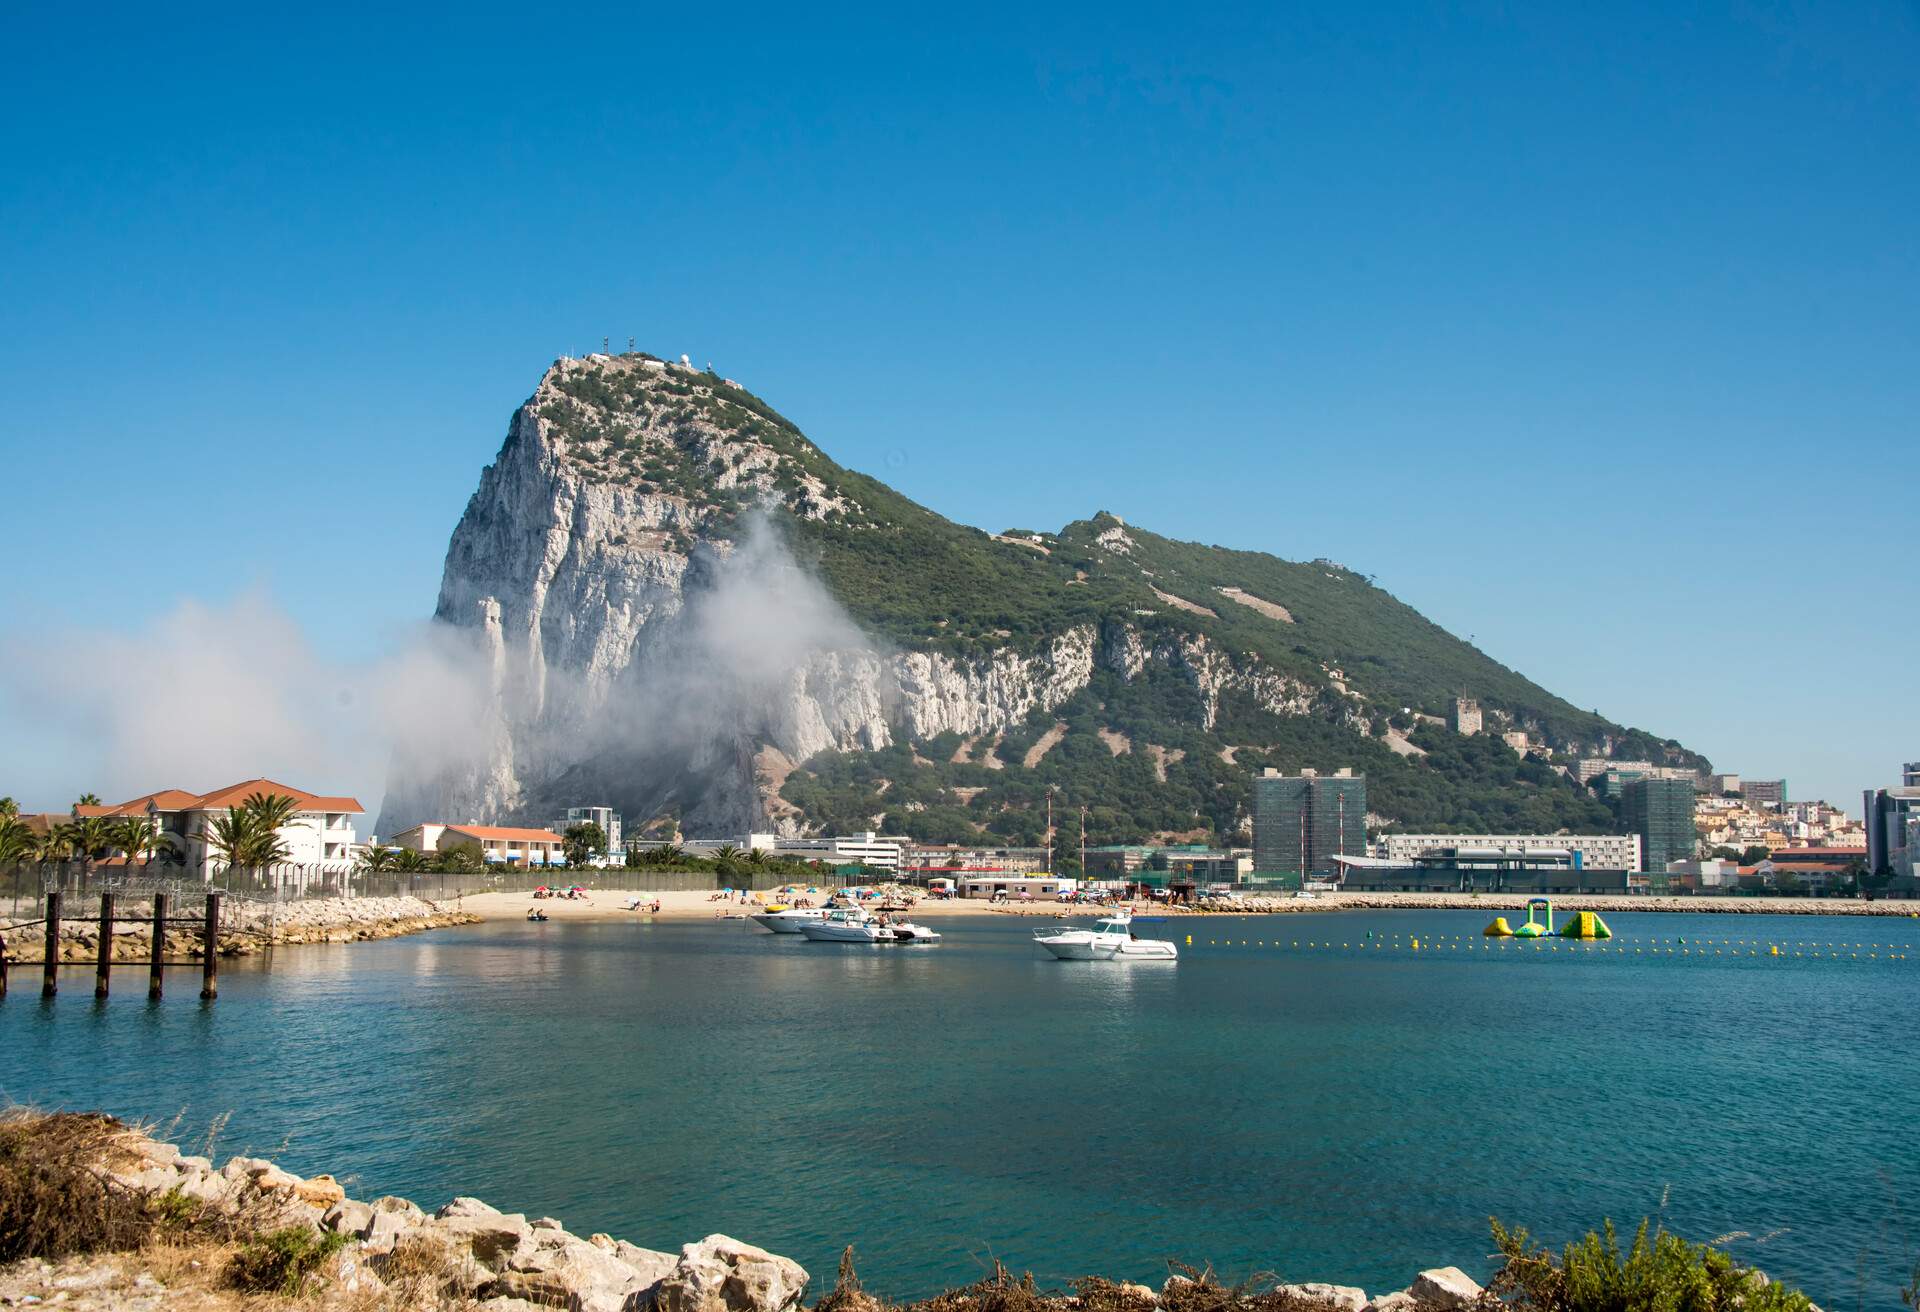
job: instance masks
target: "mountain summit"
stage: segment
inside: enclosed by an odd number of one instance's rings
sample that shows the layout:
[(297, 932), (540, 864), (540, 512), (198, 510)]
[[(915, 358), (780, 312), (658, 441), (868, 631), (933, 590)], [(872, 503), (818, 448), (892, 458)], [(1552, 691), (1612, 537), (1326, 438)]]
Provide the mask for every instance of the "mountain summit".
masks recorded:
[[(568, 805), (612, 804), (635, 834), (681, 829), (690, 836), (882, 828), (934, 842), (1039, 842), (1049, 786), (1068, 806), (1088, 805), (1091, 842), (1227, 839), (1246, 829), (1252, 774), (1262, 767), (1365, 770), (1375, 816), (1401, 826), (1544, 831), (1614, 827), (1607, 808), (1545, 760), (1509, 748), (1500, 732), (1524, 732), (1536, 750), (1704, 764), (1682, 748), (1578, 709), (1438, 627), (1361, 575), (1327, 559), (1303, 563), (1165, 539), (1104, 512), (1056, 531), (984, 532), (954, 523), (830, 459), (783, 416), (732, 380), (632, 352), (556, 361), (518, 412), (451, 539), (436, 613), (484, 663), (474, 751), (447, 765), (397, 767), (379, 829), (446, 817), (547, 821)], [(1463, 737), (1444, 726), (1456, 697), (1477, 699), (1489, 732)]]

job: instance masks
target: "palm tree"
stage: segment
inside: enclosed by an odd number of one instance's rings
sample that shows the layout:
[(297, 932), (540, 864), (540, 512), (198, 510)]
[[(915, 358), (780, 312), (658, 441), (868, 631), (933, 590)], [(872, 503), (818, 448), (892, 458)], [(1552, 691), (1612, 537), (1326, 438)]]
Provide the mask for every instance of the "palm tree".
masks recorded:
[(741, 856), (741, 851), (737, 845), (729, 843), (721, 845), (713, 854), (713, 859), (717, 861), (726, 861), (730, 862), (737, 859)]
[(651, 855), (653, 860), (662, 866), (671, 867), (680, 863), (684, 855), (684, 849), (676, 843), (666, 842), (654, 848)]
[(428, 869), (430, 864), (423, 854), (412, 849), (403, 849), (394, 855), (393, 869), (402, 872), (419, 872)]
[(358, 866), (361, 871), (369, 873), (379, 873), (396, 869), (396, 853), (394, 849), (371, 843), (360, 856)]
[(0, 811), (0, 865), (26, 860), (34, 854), (39, 842), (37, 837), (25, 822), (18, 819), (17, 812)]
[(229, 806), (224, 815), (214, 815), (203, 823), (196, 836), (214, 854), (230, 868), (243, 863), (248, 854), (251, 829), (249, 817), (238, 807)]
[(48, 833), (37, 841), (34, 853), (34, 860), (44, 863), (64, 862), (70, 858), (73, 851), (72, 838), (68, 825), (58, 825), (49, 829)]
[(12, 796), (0, 796), (0, 817), (17, 818), (19, 811), (18, 803)]
[(101, 798), (97, 794), (90, 792), (85, 792), (76, 799), (75, 806), (102, 806)]
[(754, 865), (763, 865), (767, 863), (768, 857), (766, 849), (758, 847), (751, 847), (744, 855), (744, 861)]
[(109, 825), (111, 844), (125, 854), (129, 870), (142, 854), (147, 854), (149, 866), (152, 853), (159, 845), (151, 820), (144, 816), (136, 817), (129, 816)]

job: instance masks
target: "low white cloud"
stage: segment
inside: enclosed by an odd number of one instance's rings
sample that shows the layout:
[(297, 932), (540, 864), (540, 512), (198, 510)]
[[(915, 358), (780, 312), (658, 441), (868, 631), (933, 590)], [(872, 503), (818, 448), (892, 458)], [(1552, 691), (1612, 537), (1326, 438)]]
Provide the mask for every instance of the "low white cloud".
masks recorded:
[(486, 692), (485, 671), (467, 645), (426, 623), (397, 634), (387, 653), (366, 662), (329, 660), (296, 620), (264, 593), (251, 592), (222, 604), (186, 599), (134, 631), (79, 627), (0, 637), (0, 696), (8, 722), (0, 788), (30, 807), (62, 808), (83, 790), (113, 802), (170, 786), (199, 792), (260, 775), (313, 792), (353, 794), (375, 813), (394, 751), (470, 751)]

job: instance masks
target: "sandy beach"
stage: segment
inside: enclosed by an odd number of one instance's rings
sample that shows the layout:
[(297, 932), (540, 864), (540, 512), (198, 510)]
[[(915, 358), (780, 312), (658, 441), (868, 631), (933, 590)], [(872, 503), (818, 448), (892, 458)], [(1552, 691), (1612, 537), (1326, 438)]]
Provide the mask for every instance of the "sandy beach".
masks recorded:
[[(652, 918), (662, 920), (710, 920), (749, 912), (780, 900), (766, 892), (744, 905), (735, 898), (719, 900), (705, 891), (658, 892), (600, 889), (579, 900), (556, 898), (534, 900), (528, 892), (469, 894), (447, 905), (485, 920), (523, 919), (536, 906), (553, 921), (596, 921)], [(1920, 902), (1843, 899), (1565, 895), (1551, 898), (1556, 911), (1719, 913), (1723, 914), (1920, 916)], [(1133, 908), (1143, 914), (1203, 916), (1293, 914), (1359, 910), (1482, 910), (1491, 914), (1525, 909), (1526, 894), (1322, 893), (1311, 899), (1271, 898), (1217, 910), (1199, 911), (1139, 902)], [(922, 898), (912, 910), (917, 919), (974, 914), (1050, 917), (1101, 915), (1095, 908), (1046, 901), (994, 905), (978, 900), (941, 901)], [(660, 911), (627, 910), (629, 901), (659, 902)]]

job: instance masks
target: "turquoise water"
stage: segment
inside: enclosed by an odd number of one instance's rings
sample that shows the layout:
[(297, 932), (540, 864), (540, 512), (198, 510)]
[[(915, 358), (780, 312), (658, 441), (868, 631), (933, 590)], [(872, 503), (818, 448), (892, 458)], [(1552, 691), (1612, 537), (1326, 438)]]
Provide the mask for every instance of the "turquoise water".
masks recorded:
[(904, 1297), (975, 1277), (995, 1256), (1053, 1283), (1087, 1272), (1160, 1280), (1168, 1258), (1388, 1289), (1437, 1262), (1485, 1273), (1489, 1213), (1559, 1242), (1608, 1216), (1627, 1224), (1657, 1210), (1690, 1238), (1746, 1232), (1727, 1246), (1834, 1306), (1891, 1307), (1920, 1246), (1913, 1207), (1920, 1157), (1913, 1121), (1920, 1080), (1920, 920), (1614, 915), (1615, 944), (1484, 950), (1481, 913), (1407, 912), (1168, 922), (1151, 930), (1184, 942), (1178, 966), (1055, 963), (1027, 941), (1033, 925), (1004, 917), (953, 919), (934, 948), (854, 949), (766, 935), (747, 923), (491, 924), (378, 943), (289, 949), (223, 972), (220, 1003), (203, 1008), (187, 971), (173, 974), (174, 997), (150, 1008), (136, 969), (98, 1006), (86, 970), (71, 970), (52, 1005), (20, 971), (0, 1011), (0, 1097), (180, 1121), (182, 1140), (231, 1111), (216, 1152), (277, 1152), (293, 1169), (347, 1175), (356, 1194), (401, 1193), (432, 1207), (457, 1192), (663, 1249), (720, 1230), (792, 1256), (829, 1279), (841, 1244), (855, 1242), (868, 1286)]

